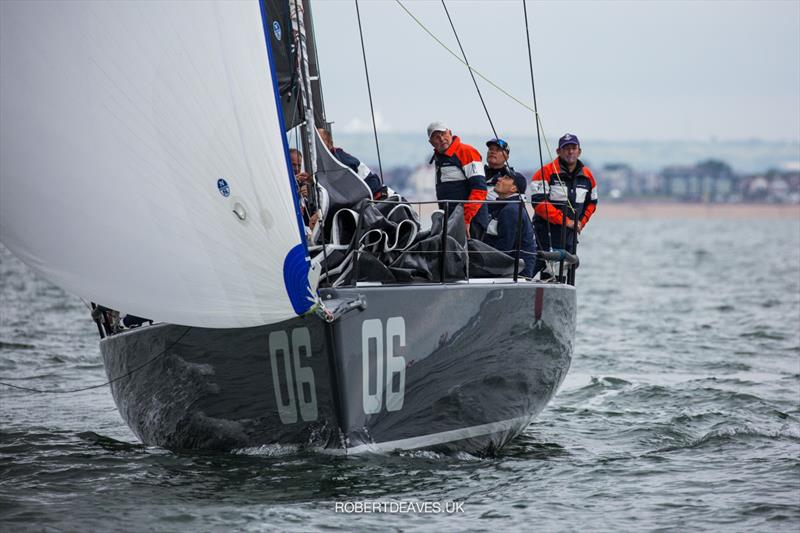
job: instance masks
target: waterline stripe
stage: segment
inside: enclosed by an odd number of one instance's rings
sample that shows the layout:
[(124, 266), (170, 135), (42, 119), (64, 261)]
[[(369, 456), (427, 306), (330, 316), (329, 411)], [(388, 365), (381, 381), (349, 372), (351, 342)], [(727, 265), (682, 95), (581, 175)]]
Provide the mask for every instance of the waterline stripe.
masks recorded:
[(336, 455), (370, 453), (385, 453), (397, 450), (410, 450), (443, 444), (450, 442), (487, 435), (509, 430), (516, 426), (526, 427), (530, 422), (533, 416), (523, 416), (511, 419), (485, 424), (403, 439), (377, 443), (368, 443), (345, 449), (331, 450), (323, 450)]

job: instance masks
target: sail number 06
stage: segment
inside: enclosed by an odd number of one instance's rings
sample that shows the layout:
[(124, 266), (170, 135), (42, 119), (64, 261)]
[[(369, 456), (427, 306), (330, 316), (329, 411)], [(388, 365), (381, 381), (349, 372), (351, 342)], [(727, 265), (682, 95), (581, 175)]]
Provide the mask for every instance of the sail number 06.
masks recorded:
[[(385, 334), (383, 325), (380, 319), (365, 320), (362, 325), (362, 396), (363, 410), (365, 414), (375, 414), (381, 411), (385, 391), (385, 403), (387, 411), (397, 411), (402, 409), (404, 403), (406, 359), (396, 352), (395, 341), (397, 339), (397, 348), (404, 348), (406, 344), (405, 323), (403, 317), (391, 317), (386, 321)], [(372, 373), (372, 356), (374, 352), (375, 370)], [(374, 375), (374, 389), (371, 385), (371, 379)], [(395, 376), (399, 377), (395, 388)]]
[[(291, 345), (286, 331), (281, 330), (270, 332), (269, 340), (270, 361), (276, 402), (279, 416), (282, 424), (289, 424), (296, 423), (298, 418), (298, 408), (301, 419), (307, 422), (316, 420), (318, 416), (317, 399), (313, 368), (301, 366), (301, 352), (307, 359), (312, 356), (309, 330), (304, 327), (293, 329), (291, 333)], [(280, 376), (278, 370), (278, 354), (282, 354), (287, 396), (285, 400), (281, 389)]]
[[(404, 317), (391, 317), (386, 322), (385, 330), (381, 319), (365, 320), (362, 324), (362, 401), (364, 414), (375, 414), (380, 412), (384, 404), (388, 412), (401, 410), (404, 404), (406, 359), (398, 352), (407, 345)], [(308, 328), (302, 327), (291, 330), (291, 341), (286, 331), (278, 330), (270, 333), (268, 342), (275, 399), (280, 420), (284, 424), (296, 423), (299, 417), (307, 423), (318, 418), (317, 398), (313, 368), (302, 365), (301, 354), (308, 359), (312, 356), (310, 334)], [(279, 372), (279, 357), (283, 360), (283, 373)], [(281, 385), (281, 373), (285, 378), (285, 389)]]

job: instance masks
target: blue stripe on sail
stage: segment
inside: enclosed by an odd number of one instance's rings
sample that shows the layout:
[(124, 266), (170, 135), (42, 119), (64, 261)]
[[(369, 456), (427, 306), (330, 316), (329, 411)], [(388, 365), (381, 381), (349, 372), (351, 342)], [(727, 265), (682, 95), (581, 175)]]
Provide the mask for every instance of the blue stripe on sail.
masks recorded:
[(291, 303), (296, 314), (301, 315), (307, 312), (313, 304), (312, 294), (309, 287), (308, 280), (309, 262), (304, 244), (299, 244), (290, 250), (284, 261), (283, 270), (285, 286), (289, 295)]
[(258, 0), (262, 18), (262, 23), (266, 45), (275, 101), (281, 130), (281, 135), (285, 158), (287, 177), (290, 182), (299, 233), (300, 243), (291, 249), (284, 260), (284, 281), (287, 292), (295, 312), (299, 315), (308, 311), (313, 303), (309, 297), (313, 295), (308, 282), (308, 275), (310, 268), (310, 262), (299, 200), (299, 196), (289, 153), (288, 143), (283, 128), (285, 123), (281, 100), (277, 83), (277, 78), (272, 49), (270, 35), (264, 1)]

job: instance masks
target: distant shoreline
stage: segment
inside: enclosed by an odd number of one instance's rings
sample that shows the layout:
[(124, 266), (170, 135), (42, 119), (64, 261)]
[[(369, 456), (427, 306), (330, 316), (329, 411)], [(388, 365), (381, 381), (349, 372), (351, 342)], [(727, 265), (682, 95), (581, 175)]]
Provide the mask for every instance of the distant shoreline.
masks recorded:
[(704, 204), (661, 202), (625, 202), (615, 203), (601, 202), (598, 206), (595, 216), (599, 218), (616, 219), (667, 219), (671, 218), (684, 219), (688, 218), (693, 219), (791, 219), (800, 220), (800, 205), (794, 204)]

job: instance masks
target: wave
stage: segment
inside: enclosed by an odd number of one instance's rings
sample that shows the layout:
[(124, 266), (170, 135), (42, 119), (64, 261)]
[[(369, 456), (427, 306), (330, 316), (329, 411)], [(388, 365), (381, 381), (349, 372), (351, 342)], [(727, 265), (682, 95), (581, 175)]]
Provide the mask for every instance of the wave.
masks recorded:
[(284, 457), (299, 454), (301, 447), (298, 445), (271, 444), (254, 447), (242, 448), (234, 450), (231, 453), (235, 455), (241, 455), (263, 457)]
[(31, 350), (36, 348), (36, 346), (30, 344), (14, 342), (6, 342), (0, 341), (0, 350)]
[(696, 449), (711, 446), (719, 446), (732, 443), (763, 439), (774, 440), (787, 439), (800, 444), (800, 427), (787, 425), (776, 431), (760, 429), (748, 424), (739, 426), (735, 425), (711, 430), (700, 437), (691, 440), (684, 444), (670, 446), (658, 449), (650, 453), (660, 453), (690, 449)]
[(115, 451), (138, 451), (143, 450), (146, 448), (143, 444), (137, 443), (131, 443), (122, 441), (96, 433), (92, 431), (78, 433), (77, 436), (82, 440), (97, 445), (105, 449)]

